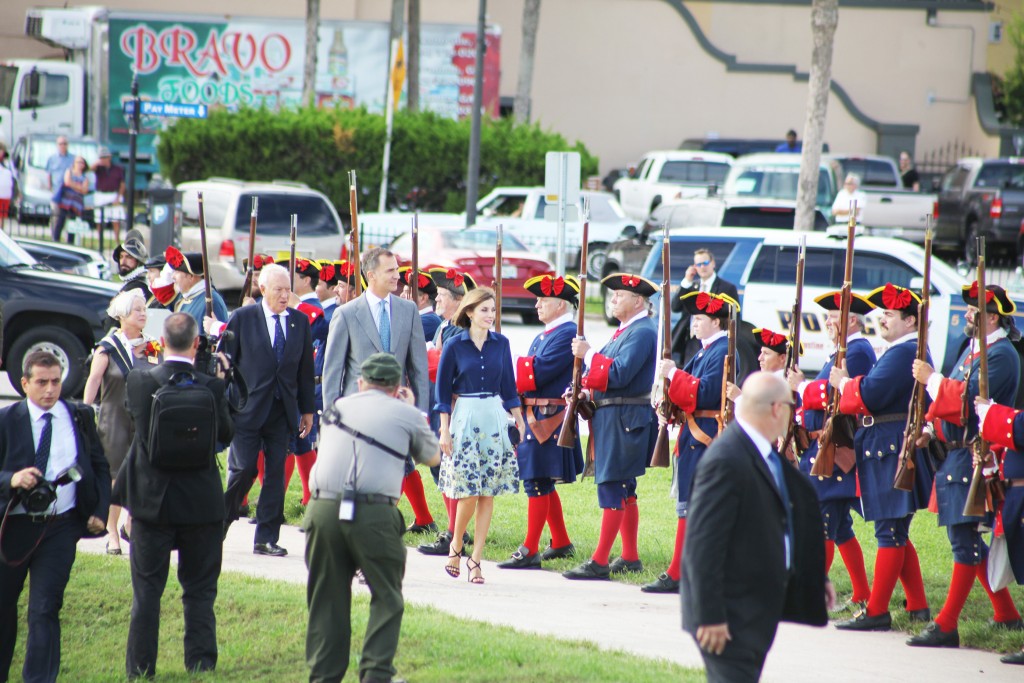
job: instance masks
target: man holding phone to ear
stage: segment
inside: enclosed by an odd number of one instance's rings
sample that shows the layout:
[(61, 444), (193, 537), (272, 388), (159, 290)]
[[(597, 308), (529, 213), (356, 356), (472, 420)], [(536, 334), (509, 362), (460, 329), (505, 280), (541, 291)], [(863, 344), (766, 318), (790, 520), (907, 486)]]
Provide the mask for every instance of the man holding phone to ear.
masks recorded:
[(672, 301), (672, 312), (682, 314), (673, 329), (672, 338), (672, 356), (678, 367), (682, 367), (700, 348), (699, 340), (692, 337), (690, 330), (691, 315), (683, 308), (682, 297), (691, 292), (702, 292), (727, 295), (735, 301), (740, 301), (736, 285), (717, 276), (714, 256), (709, 249), (701, 248), (694, 251), (693, 264), (688, 267)]

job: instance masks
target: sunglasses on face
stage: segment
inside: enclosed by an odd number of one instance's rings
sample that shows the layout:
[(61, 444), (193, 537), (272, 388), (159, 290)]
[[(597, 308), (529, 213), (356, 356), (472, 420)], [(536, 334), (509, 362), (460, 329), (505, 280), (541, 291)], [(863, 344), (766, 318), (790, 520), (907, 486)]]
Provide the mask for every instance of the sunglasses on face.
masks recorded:
[(704, 261), (696, 262), (695, 261), (694, 266), (698, 267), (702, 267), (710, 265), (713, 262), (710, 260), (706, 260)]

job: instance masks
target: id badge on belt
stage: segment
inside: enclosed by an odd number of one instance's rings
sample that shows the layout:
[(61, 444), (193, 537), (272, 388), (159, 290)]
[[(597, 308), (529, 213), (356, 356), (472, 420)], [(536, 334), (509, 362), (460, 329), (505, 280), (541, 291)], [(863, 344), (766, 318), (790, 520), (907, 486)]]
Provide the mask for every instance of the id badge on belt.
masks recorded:
[(350, 522), (354, 521), (355, 515), (356, 495), (355, 491), (346, 487), (342, 494), (339, 506), (339, 520)]

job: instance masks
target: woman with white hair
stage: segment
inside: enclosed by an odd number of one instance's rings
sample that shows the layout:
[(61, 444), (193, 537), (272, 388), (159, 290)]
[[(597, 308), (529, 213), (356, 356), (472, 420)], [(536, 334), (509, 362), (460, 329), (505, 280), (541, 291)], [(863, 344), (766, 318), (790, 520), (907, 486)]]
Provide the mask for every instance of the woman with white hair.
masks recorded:
[[(84, 401), (89, 404), (98, 403), (98, 431), (110, 468), (112, 479), (116, 480), (118, 472), (125, 459), (134, 434), (133, 423), (126, 409), (126, 378), (131, 369), (147, 362), (155, 364), (159, 362), (161, 349), (158, 341), (143, 334), (147, 316), (146, 300), (139, 288), (122, 292), (113, 298), (106, 313), (118, 322), (118, 327), (112, 329), (98, 344), (93, 354), (89, 376), (84, 391)], [(121, 551), (117, 525), (122, 508), (111, 504), (107, 525), (108, 539), (106, 548), (109, 555), (120, 555)], [(129, 539), (130, 519), (126, 517), (125, 525), (120, 528), (121, 538)]]

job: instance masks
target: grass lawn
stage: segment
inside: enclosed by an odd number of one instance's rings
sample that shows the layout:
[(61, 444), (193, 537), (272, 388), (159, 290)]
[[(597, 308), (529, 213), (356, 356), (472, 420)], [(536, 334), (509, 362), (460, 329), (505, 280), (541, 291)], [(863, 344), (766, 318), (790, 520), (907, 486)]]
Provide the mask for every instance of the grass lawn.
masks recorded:
[[(619, 682), (701, 681), (704, 673), (662, 661), (649, 660), (627, 654), (600, 652), (595, 645), (579, 641), (556, 641), (474, 621), (454, 618), (434, 608), (407, 606), (396, 664), (399, 675), (419, 683), (513, 681)], [(219, 659), (217, 672), (193, 677), (183, 671), (181, 593), (172, 573), (163, 602), (157, 680), (203, 682), (254, 681), (295, 682), (309, 680), (304, 658), (306, 615), (304, 586), (227, 573), (221, 576), (217, 606)], [(125, 558), (78, 554), (62, 612), (62, 680), (80, 683), (104, 683), (125, 679), (124, 664), (131, 598), (129, 565)], [(357, 681), (359, 655), (368, 612), (368, 596), (354, 598), (352, 659), (346, 681)], [(22, 597), (20, 628), (12, 669), (13, 680), (19, 680), (24, 653), (26, 592)]]

